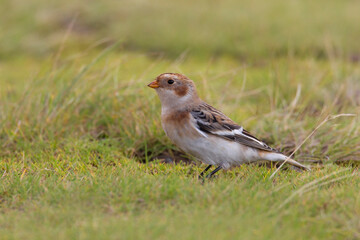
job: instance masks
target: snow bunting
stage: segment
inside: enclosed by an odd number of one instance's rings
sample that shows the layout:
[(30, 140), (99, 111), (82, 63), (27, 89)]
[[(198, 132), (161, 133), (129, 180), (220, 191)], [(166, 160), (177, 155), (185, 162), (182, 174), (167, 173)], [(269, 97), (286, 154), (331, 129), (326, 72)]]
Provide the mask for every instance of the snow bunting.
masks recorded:
[(148, 86), (155, 89), (161, 101), (161, 118), (162, 126), (167, 136), (183, 151), (194, 156), (204, 163), (209, 165), (198, 177), (202, 177), (213, 165), (218, 167), (206, 176), (210, 178), (221, 169), (227, 169), (233, 166), (264, 160), (276, 162), (285, 162), (301, 169), (309, 170), (309, 168), (289, 158), (277, 150), (272, 148), (252, 135), (241, 126), (237, 124), (221, 112), (203, 101), (198, 97), (194, 82), (185, 76), (177, 73), (165, 73), (160, 75), (152, 82)]

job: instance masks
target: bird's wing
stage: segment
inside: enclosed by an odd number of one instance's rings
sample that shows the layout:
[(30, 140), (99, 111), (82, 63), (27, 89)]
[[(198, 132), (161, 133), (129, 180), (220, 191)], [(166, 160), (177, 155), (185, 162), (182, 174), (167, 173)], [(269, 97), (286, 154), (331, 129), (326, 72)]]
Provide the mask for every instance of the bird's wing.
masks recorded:
[(271, 152), (280, 152), (277, 150), (272, 148), (252, 135), (242, 127), (238, 125), (225, 115), (216, 109), (205, 103), (199, 105), (190, 109), (191, 116), (193, 117), (199, 130), (208, 134), (226, 139), (230, 141), (234, 141), (247, 146)]

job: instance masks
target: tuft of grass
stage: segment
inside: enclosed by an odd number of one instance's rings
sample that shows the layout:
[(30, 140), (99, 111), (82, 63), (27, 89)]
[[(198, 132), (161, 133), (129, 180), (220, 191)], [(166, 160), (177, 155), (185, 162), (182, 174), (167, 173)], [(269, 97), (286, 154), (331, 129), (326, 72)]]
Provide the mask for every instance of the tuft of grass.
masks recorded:
[[(332, 162), (359, 161), (359, 130), (358, 105), (355, 100), (357, 92), (352, 90), (358, 88), (358, 66), (345, 62), (336, 62), (338, 69), (342, 68), (340, 75), (333, 75), (333, 63), (316, 62), (312, 60), (280, 59), (262, 67), (254, 65), (238, 68), (235, 61), (227, 59), (219, 59), (209, 65), (200, 60), (191, 60), (179, 63), (163, 59), (153, 60), (140, 54), (128, 53), (119, 54), (109, 52), (105, 54), (96, 52), (89, 51), (86, 56), (71, 55), (64, 58), (62, 65), (53, 70), (51, 61), (42, 62), (42, 69), (28, 80), (7, 81), (6, 77), (2, 79), (0, 118), (1, 155), (10, 156), (15, 152), (27, 150), (50, 143), (60, 145), (69, 138), (89, 139), (93, 141), (116, 139), (125, 156), (131, 157), (136, 155), (151, 159), (169, 148), (174, 149), (163, 133), (159, 118), (159, 102), (155, 93), (146, 87), (147, 83), (161, 72), (173, 71), (187, 73), (196, 83), (201, 96), (211, 104), (222, 110), (234, 120), (240, 123), (270, 144), (290, 155), (319, 123), (329, 115), (352, 113), (355, 117), (327, 122), (316, 131), (295, 154), (295, 158), (301, 161)], [(135, 69), (145, 69), (137, 74)]]

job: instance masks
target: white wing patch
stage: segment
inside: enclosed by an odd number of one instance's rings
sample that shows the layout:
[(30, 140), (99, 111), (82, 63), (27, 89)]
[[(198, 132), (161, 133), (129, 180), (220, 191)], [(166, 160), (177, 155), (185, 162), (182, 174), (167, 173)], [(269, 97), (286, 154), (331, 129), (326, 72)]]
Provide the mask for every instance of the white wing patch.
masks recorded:
[(202, 131), (197, 127), (194, 128), (198, 131), (197, 132), (201, 134), (202, 136), (207, 138), (208, 136)]
[(213, 134), (221, 135), (224, 136), (228, 136), (243, 135), (243, 127), (239, 128), (241, 129), (236, 129), (229, 131), (231, 130), (224, 130), (214, 131)]
[(242, 134), (241, 135), (241, 136), (251, 139), (251, 140), (256, 142), (265, 147), (266, 147), (268, 146), (264, 143), (252, 137)]
[(254, 138), (244, 134), (243, 131), (244, 130), (242, 126), (241, 128), (232, 130), (223, 130), (211, 132), (214, 134), (224, 136), (240, 136), (251, 140), (252, 141), (256, 142), (261, 145), (265, 147), (267, 147), (268, 146), (264, 143)]
[(243, 132), (243, 127), (240, 127), (240, 129), (237, 129), (233, 130), (234, 134), (242, 134)]
[(201, 130), (198, 125), (195, 118), (191, 116), (191, 122), (193, 125), (193, 126), (199, 134), (200, 134), (204, 137), (206, 138), (208, 137), (206, 133)]

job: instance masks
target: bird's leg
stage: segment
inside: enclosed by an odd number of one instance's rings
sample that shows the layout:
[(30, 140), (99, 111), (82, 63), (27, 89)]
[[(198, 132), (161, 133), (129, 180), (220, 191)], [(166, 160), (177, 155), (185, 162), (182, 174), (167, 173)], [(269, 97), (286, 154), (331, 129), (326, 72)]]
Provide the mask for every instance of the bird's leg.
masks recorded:
[(212, 176), (220, 170), (223, 168), (220, 166), (218, 167), (205, 177), (209, 179), (212, 177)]
[(209, 165), (200, 173), (199, 178), (200, 179), (202, 179), (204, 174), (213, 166), (211, 165)]

